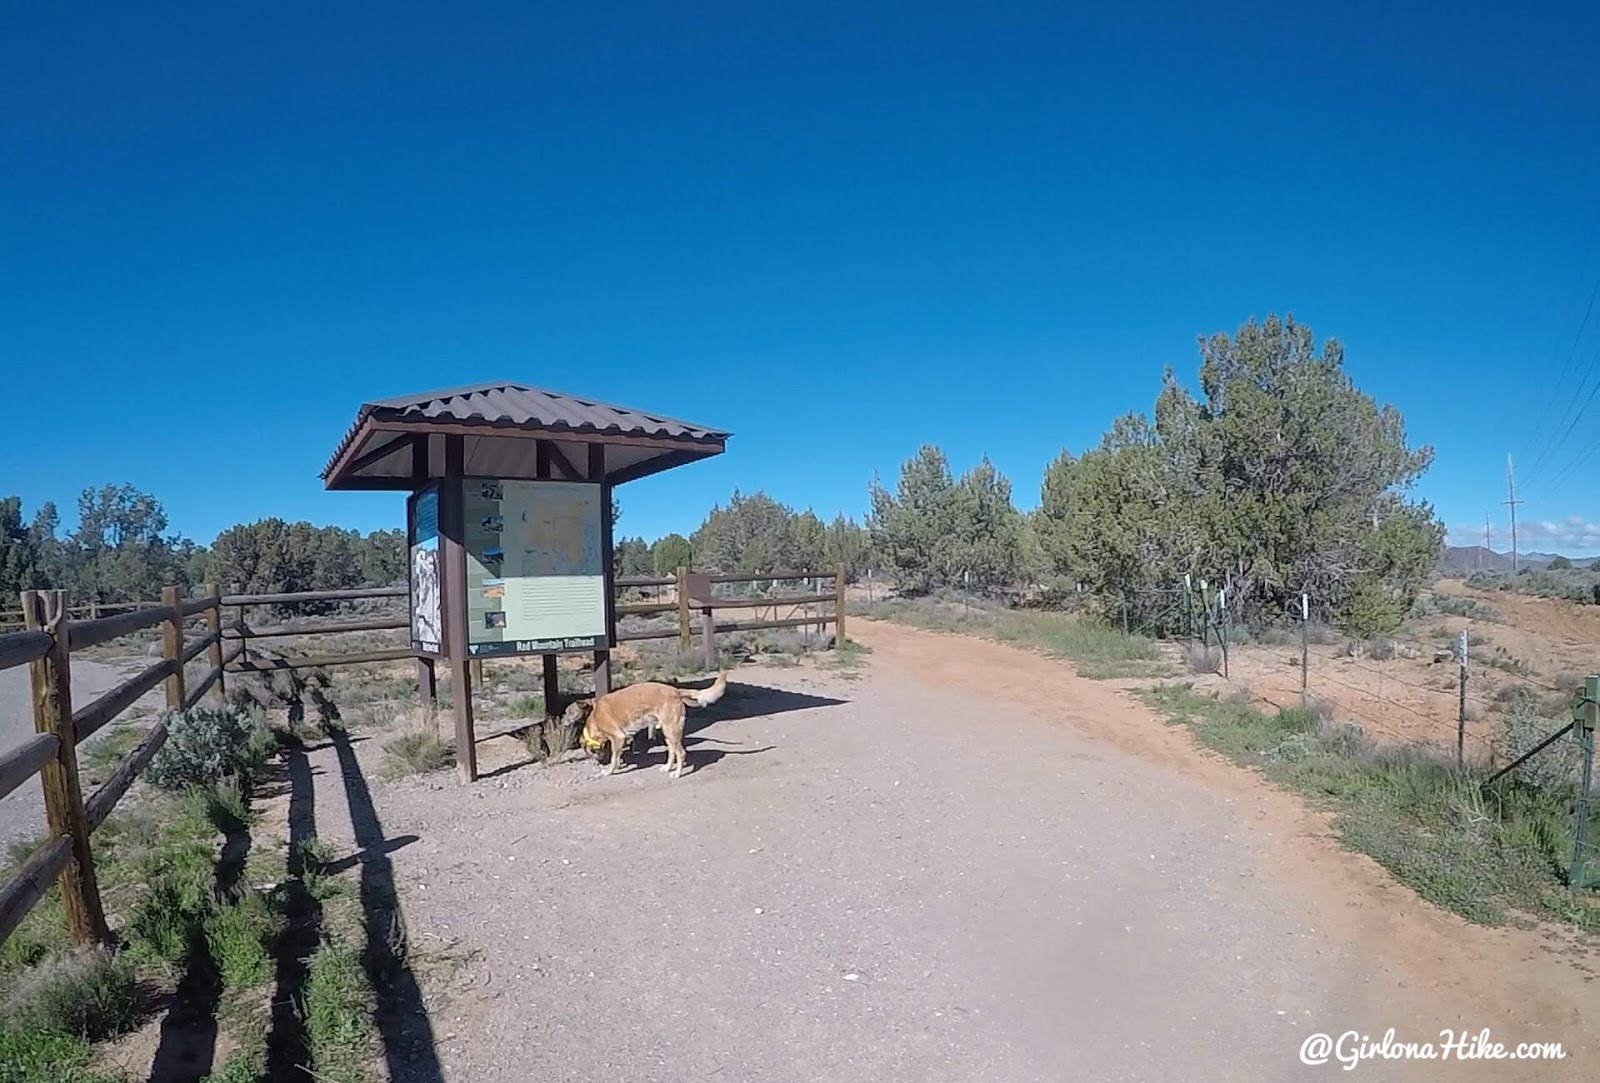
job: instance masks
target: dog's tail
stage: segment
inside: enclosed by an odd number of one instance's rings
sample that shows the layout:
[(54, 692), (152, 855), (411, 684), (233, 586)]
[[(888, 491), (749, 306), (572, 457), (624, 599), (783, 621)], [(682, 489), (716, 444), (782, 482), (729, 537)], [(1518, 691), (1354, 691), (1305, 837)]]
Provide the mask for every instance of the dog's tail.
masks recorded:
[(722, 698), (727, 688), (726, 673), (720, 673), (712, 686), (704, 690), (680, 689), (679, 693), (686, 705), (693, 707), (702, 707), (712, 705)]

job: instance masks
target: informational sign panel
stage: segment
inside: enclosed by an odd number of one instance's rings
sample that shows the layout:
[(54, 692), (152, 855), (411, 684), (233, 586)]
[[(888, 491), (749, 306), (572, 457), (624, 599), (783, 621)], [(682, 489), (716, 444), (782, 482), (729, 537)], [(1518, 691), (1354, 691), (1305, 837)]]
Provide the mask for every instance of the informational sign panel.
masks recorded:
[(475, 656), (603, 649), (608, 646), (606, 611), (607, 577), (603, 559), (603, 510), (601, 485), (581, 482), (469, 479), (464, 484), (468, 651)]
[(416, 492), (408, 501), (408, 530), (410, 629), (412, 649), (436, 655), (441, 653), (442, 637), (440, 564), (438, 538), (438, 485), (430, 485)]
[(686, 594), (692, 606), (713, 606), (713, 590), (709, 574), (702, 572), (688, 572), (685, 579)]

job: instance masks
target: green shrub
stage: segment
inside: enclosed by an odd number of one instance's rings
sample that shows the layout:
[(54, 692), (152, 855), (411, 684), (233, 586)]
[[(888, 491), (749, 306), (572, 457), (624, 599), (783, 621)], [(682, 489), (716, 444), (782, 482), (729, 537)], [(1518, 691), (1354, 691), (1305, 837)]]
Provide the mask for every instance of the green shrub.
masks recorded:
[(124, 933), (128, 940), (130, 954), (142, 964), (158, 966), (171, 970), (180, 966), (186, 958), (194, 932), (203, 922), (208, 905), (172, 882), (163, 880), (155, 883), (135, 905), (125, 922)]
[(240, 1048), (233, 1050), (216, 1070), (206, 1077), (203, 1083), (258, 1083), (266, 1077), (267, 1063), (264, 1049), (257, 1046), (248, 1048)]
[(304, 994), (303, 1013), (315, 1077), (325, 1083), (362, 1083), (375, 1038), (373, 1026), (375, 999), (358, 952), (342, 943), (330, 942), (323, 945), (312, 958)]
[(8, 984), (2, 1003), (5, 1025), (19, 1030), (54, 1032), (94, 1041), (128, 1031), (138, 1019), (138, 1000), (133, 970), (126, 960), (105, 948), (62, 952), (18, 973)]
[(0, 1083), (121, 1083), (116, 1077), (92, 1071), (88, 1067), (92, 1059), (92, 1051), (82, 1039), (57, 1032), (12, 1029), (9, 1024), (0, 1024)]
[(1458, 770), (1451, 757), (1431, 746), (1374, 746), (1355, 727), (1333, 725), (1321, 712), (1283, 711), (1268, 715), (1241, 704), (1206, 696), (1185, 685), (1166, 685), (1147, 693), (1147, 698), (1173, 720), (1190, 725), (1202, 743), (1312, 798), (1328, 802), (1335, 814), (1335, 827), (1344, 845), (1372, 856), (1422, 897), (1474, 921), (1497, 924), (1511, 912), (1547, 915), (1587, 929), (1600, 926), (1600, 903), (1566, 889), (1565, 876), (1571, 853), (1571, 784), (1546, 785), (1537, 775), (1498, 785), (1490, 795), (1481, 789), (1485, 774), (1473, 768)]
[[(1538, 696), (1530, 690), (1522, 689), (1507, 701), (1502, 721), (1501, 744), (1508, 763), (1527, 752), (1565, 724), (1569, 719), (1547, 714)], [(1570, 791), (1577, 776), (1581, 755), (1581, 744), (1570, 734), (1547, 747), (1515, 771), (1518, 781), (1559, 792)]]
[(1341, 625), (1348, 634), (1357, 639), (1368, 639), (1393, 632), (1400, 624), (1407, 608), (1376, 580), (1364, 579), (1348, 594), (1341, 611)]
[(218, 907), (204, 918), (204, 931), (209, 953), (226, 989), (251, 988), (265, 984), (273, 975), (273, 960), (269, 950), (278, 930), (278, 921), (262, 895), (248, 891), (235, 903)]
[(268, 744), (260, 735), (262, 724), (249, 714), (233, 708), (196, 707), (166, 715), (168, 738), (145, 772), (144, 778), (156, 787), (173, 791), (195, 788), (216, 788), (226, 779), (248, 780), (260, 773)]

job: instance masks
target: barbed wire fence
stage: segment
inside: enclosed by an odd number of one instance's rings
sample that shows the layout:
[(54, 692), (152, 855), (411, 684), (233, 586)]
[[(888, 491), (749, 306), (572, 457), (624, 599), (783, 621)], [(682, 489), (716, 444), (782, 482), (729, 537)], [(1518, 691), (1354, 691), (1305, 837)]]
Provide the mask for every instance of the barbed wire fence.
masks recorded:
[[(1487, 651), (1487, 641), (1465, 627), (1450, 633), (1448, 646), (1437, 636), (1427, 666), (1447, 665), (1451, 675), (1428, 682), (1416, 678), (1417, 653), (1399, 657), (1407, 647), (1386, 636), (1363, 640), (1338, 635), (1319, 617), (1320, 607), (1308, 591), (1287, 604), (1278, 621), (1239, 621), (1236, 596), (1227, 584), (1219, 586), (1187, 576), (1182, 586), (1123, 594), (1115, 603), (1124, 630), (1188, 642), (1195, 651), (1185, 660), (1195, 672), (1213, 671), (1227, 683), (1239, 678), (1251, 685), (1251, 693), (1280, 708), (1295, 706), (1322, 714), (1356, 710), (1362, 729), (1396, 742), (1415, 742), (1419, 737), (1445, 748), (1453, 742), (1455, 769), (1492, 772), (1481, 786), (1489, 794), (1546, 758), (1560, 755), (1556, 769), (1564, 783), (1572, 783), (1573, 848), (1568, 882), (1575, 887), (1599, 886), (1600, 826), (1588, 822), (1597, 803), (1593, 793), (1595, 731), (1600, 720), (1600, 676), (1547, 680), (1501, 648)], [(1258, 671), (1259, 656), (1240, 675), (1238, 649), (1295, 645), (1299, 687), (1288, 690), (1289, 702), (1276, 702), (1256, 683), (1272, 684), (1272, 671)], [(1473, 732), (1473, 723), (1498, 717), (1504, 732)], [(1329, 689), (1337, 689), (1327, 710), (1317, 703)], [(1405, 716), (1412, 726), (1385, 721), (1390, 712)], [(1513, 714), (1518, 716), (1514, 742), (1507, 739)], [(1311, 649), (1343, 643), (1334, 653)], [(1481, 755), (1469, 755), (1469, 737)]]

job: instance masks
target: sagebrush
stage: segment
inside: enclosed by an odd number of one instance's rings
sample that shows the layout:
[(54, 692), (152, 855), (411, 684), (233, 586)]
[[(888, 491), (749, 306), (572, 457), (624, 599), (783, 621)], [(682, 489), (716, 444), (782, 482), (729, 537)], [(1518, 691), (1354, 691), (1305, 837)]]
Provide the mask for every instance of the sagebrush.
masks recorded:
[(146, 781), (159, 788), (173, 791), (217, 787), (226, 779), (249, 779), (260, 772), (270, 743), (270, 731), (251, 713), (232, 707), (198, 706), (166, 715), (168, 738), (151, 762), (144, 775)]

